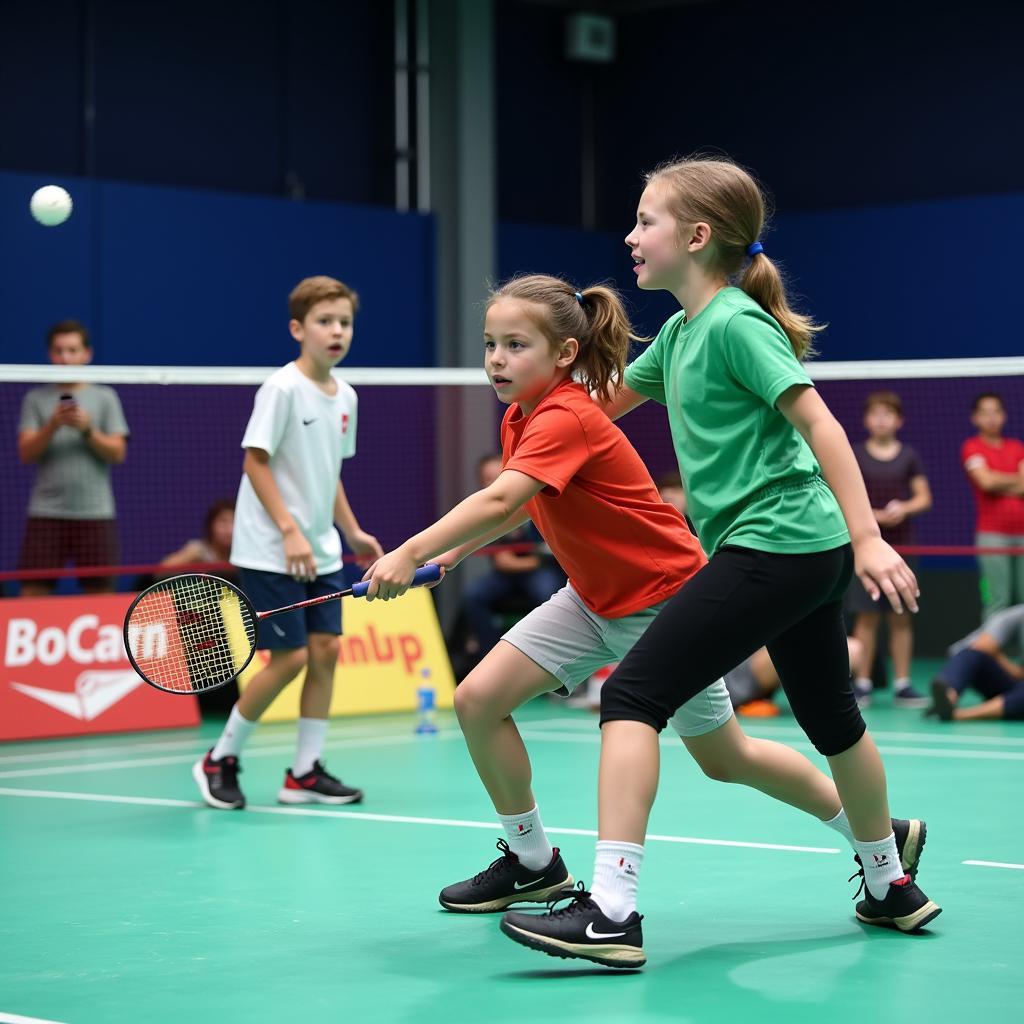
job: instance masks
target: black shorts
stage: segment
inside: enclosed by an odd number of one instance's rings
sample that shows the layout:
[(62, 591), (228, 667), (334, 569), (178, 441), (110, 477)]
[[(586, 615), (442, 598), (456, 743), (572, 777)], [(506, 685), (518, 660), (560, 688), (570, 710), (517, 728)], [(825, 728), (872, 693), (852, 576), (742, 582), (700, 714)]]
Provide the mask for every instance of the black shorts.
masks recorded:
[[(258, 611), (280, 607), (345, 589), (349, 586), (343, 571), (322, 575), (310, 582), (301, 582), (288, 575), (242, 567), (240, 571), (241, 588)], [(313, 632), (340, 635), (342, 631), (341, 601), (337, 600), (275, 616), (259, 622), (257, 647), (261, 650), (282, 650), (304, 648), (307, 644), (308, 634)]]
[(660, 731), (677, 708), (765, 645), (798, 721), (818, 750), (828, 756), (841, 753), (858, 741), (865, 730), (850, 684), (848, 651), (841, 601), (849, 582), (854, 558), (849, 544), (832, 550), (803, 554), (779, 554), (732, 546), (723, 547), (668, 602), (602, 688), (601, 722), (627, 720), (643, 722)]
[[(112, 519), (77, 519), (30, 517), (26, 524), (26, 529), (18, 563), (18, 569), (62, 569), (70, 563), (78, 567), (117, 565), (121, 559), (116, 521)], [(113, 577), (84, 577), (80, 583), (85, 590), (106, 591), (113, 587)]]

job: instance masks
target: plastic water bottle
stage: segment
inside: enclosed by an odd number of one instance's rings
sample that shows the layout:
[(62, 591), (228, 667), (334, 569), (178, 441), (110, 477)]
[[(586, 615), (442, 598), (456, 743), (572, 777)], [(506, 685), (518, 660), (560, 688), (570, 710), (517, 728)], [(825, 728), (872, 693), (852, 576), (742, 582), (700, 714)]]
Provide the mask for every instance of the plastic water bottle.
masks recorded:
[(438, 728), (436, 720), (436, 691), (433, 686), (425, 685), (417, 688), (417, 704), (418, 716), (415, 730), (416, 734), (434, 734), (438, 732)]

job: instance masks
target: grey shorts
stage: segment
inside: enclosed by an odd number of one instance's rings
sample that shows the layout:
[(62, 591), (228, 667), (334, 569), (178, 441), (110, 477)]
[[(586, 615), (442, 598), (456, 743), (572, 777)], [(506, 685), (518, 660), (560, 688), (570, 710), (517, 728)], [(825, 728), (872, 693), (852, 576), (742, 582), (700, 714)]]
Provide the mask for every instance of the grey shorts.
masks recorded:
[[(517, 623), (502, 637), (563, 684), (555, 692), (566, 697), (598, 669), (622, 659), (647, 629), (666, 602), (660, 603), (623, 618), (609, 619), (596, 615), (587, 608), (571, 586), (567, 585)], [(724, 682), (720, 679), (679, 708), (669, 723), (681, 737), (697, 736), (717, 729), (733, 716), (732, 703)]]

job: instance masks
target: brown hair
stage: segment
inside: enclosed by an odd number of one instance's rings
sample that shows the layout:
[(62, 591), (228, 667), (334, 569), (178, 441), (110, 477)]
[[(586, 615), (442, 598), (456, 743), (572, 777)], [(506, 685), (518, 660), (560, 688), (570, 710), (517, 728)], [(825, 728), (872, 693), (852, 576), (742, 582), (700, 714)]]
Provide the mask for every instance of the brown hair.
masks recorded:
[(989, 399), (997, 401), (1004, 412), (1006, 411), (1005, 402), (1000, 394), (992, 391), (979, 393), (974, 399), (972, 405), (972, 414), (976, 413), (982, 401)]
[(55, 324), (47, 331), (47, 340), (48, 348), (52, 347), (55, 336), (59, 334), (74, 333), (78, 333), (82, 339), (83, 345), (86, 349), (91, 348), (89, 333), (85, 326), (76, 320), (72, 319), (66, 319)]
[(499, 299), (516, 299), (544, 310), (539, 318), (526, 311), (553, 347), (570, 337), (578, 339), (580, 348), (573, 367), (574, 376), (590, 391), (605, 392), (610, 384), (619, 389), (631, 341), (645, 339), (634, 334), (622, 300), (614, 288), (604, 285), (594, 285), (579, 289), (560, 278), (539, 274), (516, 277), (491, 290), (488, 307)]
[(207, 510), (204, 520), (203, 538), (209, 543), (212, 539), (212, 527), (214, 522), (218, 516), (227, 511), (235, 512), (235, 504), (234, 500), (226, 499), (222, 499), (214, 502)]
[[(751, 174), (728, 159), (695, 154), (688, 157), (660, 165), (644, 177), (647, 184), (663, 184), (667, 191), (667, 206), (679, 224), (707, 223), (712, 229), (711, 245), (716, 269), (730, 279), (738, 276), (746, 259), (748, 247), (760, 239), (766, 220), (767, 197)], [(777, 321), (787, 336), (799, 360), (813, 354), (813, 336), (824, 328), (809, 317), (790, 309), (783, 278), (778, 266), (763, 252), (752, 255), (738, 285)]]
[(343, 282), (327, 276), (320, 275), (306, 278), (299, 282), (289, 295), (289, 312), (292, 319), (302, 322), (314, 305), (321, 301), (345, 298), (351, 301), (354, 314), (359, 308), (358, 294)]
[(903, 410), (902, 401), (899, 395), (893, 391), (889, 390), (881, 390), (870, 393), (866, 398), (864, 402), (863, 411), (866, 414), (872, 406), (877, 405), (887, 406), (899, 416), (903, 417)]

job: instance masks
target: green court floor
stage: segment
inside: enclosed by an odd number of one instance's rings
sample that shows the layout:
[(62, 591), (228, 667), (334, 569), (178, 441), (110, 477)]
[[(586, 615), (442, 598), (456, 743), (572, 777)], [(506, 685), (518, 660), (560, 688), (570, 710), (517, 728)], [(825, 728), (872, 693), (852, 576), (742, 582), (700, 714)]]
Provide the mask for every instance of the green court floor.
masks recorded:
[[(219, 813), (198, 803), (189, 768), (218, 728), (0, 747), (0, 1021), (33, 1018), (75, 1024), (319, 1021), (758, 1021), (1020, 1021), (1024, 976), (1021, 958), (1024, 899), (1024, 728), (999, 722), (947, 726), (889, 707), (884, 695), (866, 715), (887, 760), (894, 814), (927, 818), (930, 834), (919, 881), (945, 909), (928, 933), (913, 937), (864, 928), (854, 920), (851, 852), (820, 823), (751, 791), (705, 780), (676, 739), (664, 737), (662, 785), (652, 822), (640, 893), (649, 965), (639, 973), (620, 973), (549, 958), (509, 942), (497, 929), (497, 917), (447, 915), (435, 902), (439, 887), (480, 869), (497, 855), (493, 814), (450, 714), (442, 714), (438, 736), (417, 736), (405, 715), (338, 720), (329, 732), (328, 767), (368, 792), (365, 804), (351, 809), (284, 808), (273, 802), (292, 751), (292, 726), (261, 727), (243, 759), (248, 811)], [(575, 876), (589, 880), (596, 819), (597, 716), (540, 700), (517, 716), (534, 759), (535, 785), (545, 819)], [(747, 731), (811, 751), (790, 717), (742, 721)]]

